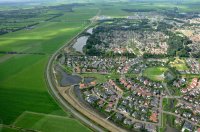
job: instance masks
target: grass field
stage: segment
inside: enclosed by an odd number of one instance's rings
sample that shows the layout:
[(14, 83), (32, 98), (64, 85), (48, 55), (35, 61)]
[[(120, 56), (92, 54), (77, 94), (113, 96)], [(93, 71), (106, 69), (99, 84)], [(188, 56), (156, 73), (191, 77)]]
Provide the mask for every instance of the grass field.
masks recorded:
[(163, 110), (168, 111), (173, 111), (173, 107), (176, 105), (177, 101), (178, 100), (174, 99), (164, 98), (162, 104)]
[(176, 68), (176, 69), (181, 71), (188, 70), (188, 68), (184, 59), (177, 58), (172, 62), (170, 62), (170, 64), (171, 66)]
[(163, 67), (150, 67), (146, 69), (145, 70), (143, 73), (144, 76), (154, 81), (163, 81), (164, 79), (164, 72), (168, 71), (167, 70), (167, 68)]
[(178, 128), (177, 127), (174, 122), (174, 120), (177, 118), (175, 116), (167, 114), (163, 114), (162, 112), (162, 127), (159, 127), (158, 132), (169, 132), (173, 131), (176, 132), (180, 131), (182, 127)]
[(2, 126), (0, 126), (0, 131), (3, 132), (20, 132), (20, 130), (13, 128)]
[(89, 132), (90, 130), (78, 122), (77, 120), (60, 116), (59, 116), (44, 114), (29, 112), (24, 112), (14, 123), (13, 125), (19, 127), (23, 128), (28, 129), (38, 130), (44, 132), (55, 132), (72, 131), (76, 131)]
[[(52, 98), (47, 91), (44, 74), (46, 65), (51, 54), (55, 52), (58, 48), (64, 44), (83, 29), (88, 24), (87, 20), (94, 16), (97, 13), (98, 9), (88, 10), (90, 11), (85, 10), (75, 9), (75, 12), (68, 12), (65, 14), (66, 18), (71, 20), (70, 22), (66, 22), (63, 17), (57, 18), (57, 19), (65, 21), (55, 22), (41, 22), (35, 29), (29, 30), (23, 30), (15, 32), (0, 36), (0, 51), (13, 51), (29, 53), (43, 53), (46, 55), (32, 55), (28, 54), (22, 55), (14, 55), (9, 58), (9, 57), (3, 61), (0, 61), (0, 112), (0, 117), (3, 124), (10, 124), (20, 115), (25, 111), (30, 111), (42, 113), (58, 115), (63, 116), (69, 115), (62, 111)], [(77, 123), (77, 129), (81, 129), (85, 127)], [(0, 55), (0, 60), (4, 57), (10, 55)], [(65, 128), (71, 129), (66, 124)], [(84, 20), (83, 17), (83, 12), (84, 14)], [(74, 127), (73, 124), (71, 127)], [(76, 121), (72, 121), (73, 123)], [(70, 122), (71, 120), (67, 121)]]
[(161, 116), (161, 127), (158, 127), (158, 132), (165, 132), (166, 130), (166, 117), (167, 115), (162, 113)]

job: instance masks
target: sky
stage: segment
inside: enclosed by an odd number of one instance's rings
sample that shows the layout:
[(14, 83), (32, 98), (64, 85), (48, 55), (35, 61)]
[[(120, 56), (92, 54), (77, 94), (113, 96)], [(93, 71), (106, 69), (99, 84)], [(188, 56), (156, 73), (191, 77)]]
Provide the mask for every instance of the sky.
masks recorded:
[[(85, 0), (0, 0), (0, 2), (10, 2), (8, 3), (13, 2), (47, 2), (45, 1), (59, 2), (59, 1), (64, 2), (66, 1), (67, 3), (70, 2), (71, 3), (72, 2), (83, 1)], [(129, 1), (131, 0), (109, 0), (107, 1)], [(189, 0), (172, 0), (175, 1), (191, 1)], [(165, 0), (154, 0), (157, 1), (167, 1)], [(97, 0), (88, 0), (91, 1), (99, 1)], [(136, 0), (135, 1), (142, 1), (144, 0)], [(134, 1), (134, 0), (132, 0), (130, 1)], [(102, 1), (102, 0), (98, 0), (101, 1)], [(104, 0), (105, 2), (106, 0)], [(149, 0), (145, 0), (147, 1)], [(167, 0), (169, 1), (171, 0)], [(199, 0), (195, 0), (197, 1)]]
[[(37, 2), (37, 3), (50, 1), (53, 2), (62, 2), (71, 3), (80, 2), (84, 2), (84, 0), (0, 0), (0, 3), (5, 2), (9, 3), (12, 2), (16, 2), (14, 3), (19, 2)], [(108, 0), (109, 1), (129, 1), (127, 0)], [(86, 0), (88, 1), (92, 1), (90, 2), (95, 1), (95, 2), (99, 0)], [(98, 1), (103, 1), (101, 0), (100, 0)], [(105, 0), (103, 0), (105, 1), (107, 1)]]

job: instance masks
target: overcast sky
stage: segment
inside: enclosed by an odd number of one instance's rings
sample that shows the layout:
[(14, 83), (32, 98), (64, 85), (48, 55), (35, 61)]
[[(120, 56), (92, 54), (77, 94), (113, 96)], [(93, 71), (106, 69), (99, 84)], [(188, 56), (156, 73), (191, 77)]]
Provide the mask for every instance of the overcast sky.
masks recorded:
[[(31, 2), (29, 1), (34, 2), (43, 2), (50, 1), (55, 2), (58, 1), (56, 2), (60, 1), (65, 2), (63, 1), (70, 2), (68, 1), (72, 2), (76, 2), (78, 0), (0, 0), (0, 2)], [(189, 0), (167, 0), (170, 1), (191, 1)], [(157, 1), (168, 1), (166, 0), (154, 0)], [(127, 1), (129, 0), (117, 0), (119, 1)], [(136, 1), (140, 1), (140, 0), (134, 0)], [(88, 1), (94, 1), (92, 0), (90, 0)], [(99, 1), (98, 0), (94, 0), (95, 1)], [(107, 1), (111, 1), (113, 0), (109, 0)], [(99, 0), (100, 1), (101, 1), (103, 0)], [(114, 0), (116, 1), (118, 1), (116, 0)], [(135, 1), (133, 0), (131, 0), (133, 1)], [(145, 0), (147, 1), (149, 0)], [(199, 0), (195, 0), (197, 1)], [(104, 0), (105, 1), (107, 0)], [(142, 1), (144, 0), (141, 0)]]

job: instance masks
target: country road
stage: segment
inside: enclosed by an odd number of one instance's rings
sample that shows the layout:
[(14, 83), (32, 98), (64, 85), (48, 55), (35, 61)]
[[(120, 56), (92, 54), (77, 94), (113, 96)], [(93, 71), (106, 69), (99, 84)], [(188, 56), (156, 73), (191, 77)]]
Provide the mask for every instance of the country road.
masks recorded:
[[(58, 103), (64, 110), (69, 111), (77, 118), (81, 120), (83, 122), (88, 126), (94, 130), (100, 132), (107, 131), (118, 132), (122, 132), (126, 131), (122, 129), (108, 121), (109, 120), (104, 119), (96, 114), (97, 113), (88, 112), (88, 110), (82, 106), (76, 101), (78, 101), (74, 96), (69, 93), (64, 95), (62, 90), (59, 90), (59, 86), (58, 86), (56, 81), (54, 77), (53, 64), (53, 63), (60, 51), (64, 48), (74, 40), (84, 31), (94, 24), (98, 15), (100, 15), (101, 11), (100, 9), (94, 18), (91, 19), (91, 23), (86, 27), (79, 33), (75, 36), (65, 45), (64, 45), (55, 52), (51, 57), (48, 62), (46, 70), (46, 80), (49, 87), (48, 91), (50, 94)], [(81, 107), (81, 112), (80, 110)], [(83, 114), (84, 112), (84, 116)]]
[[(46, 71), (45, 74), (46, 80), (48, 87), (48, 91), (49, 93), (56, 101), (61, 107), (62, 108), (66, 111), (70, 111), (74, 116), (83, 122), (91, 128), (96, 131), (102, 132), (105, 131), (104, 129), (93, 122), (81, 114), (72, 107), (62, 96), (59, 92), (55, 85), (55, 79), (54, 81), (52, 77), (53, 73), (53, 63), (58, 53), (67, 45), (77, 38), (79, 35), (93, 24), (94, 24), (95, 20), (96, 19), (93, 19), (89, 25), (85, 27), (82, 31), (75, 36), (69, 41), (64, 45), (57, 50), (50, 58), (46, 67)], [(94, 18), (101, 14), (101, 10), (100, 9)]]

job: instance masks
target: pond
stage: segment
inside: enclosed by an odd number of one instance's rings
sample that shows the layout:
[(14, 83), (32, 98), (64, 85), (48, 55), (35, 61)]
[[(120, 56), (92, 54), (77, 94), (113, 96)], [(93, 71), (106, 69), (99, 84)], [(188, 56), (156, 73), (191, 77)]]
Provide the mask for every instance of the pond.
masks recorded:
[(93, 28), (91, 28), (87, 30), (87, 34), (88, 33), (92, 34), (93, 32)]
[(79, 52), (83, 53), (83, 47), (85, 46), (89, 36), (83, 36), (79, 38), (78, 38), (76, 42), (73, 46), (74, 49)]
[(60, 76), (61, 76), (60, 82), (59, 82), (62, 87), (68, 86), (71, 85), (79, 84), (81, 82), (82, 78), (76, 75), (72, 75), (68, 74), (59, 66), (57, 66), (56, 69), (56, 71), (58, 71)]
[(168, 125), (167, 126), (166, 132), (179, 132), (177, 129), (173, 128)]
[(85, 77), (84, 79), (84, 83), (90, 83), (95, 80), (95, 78), (89, 77)]

